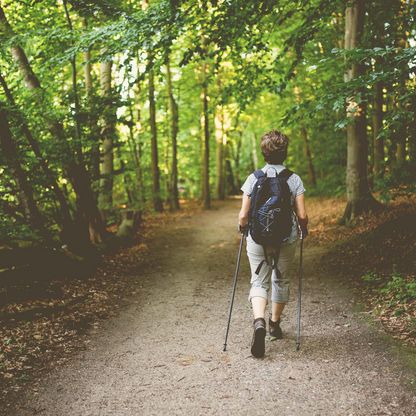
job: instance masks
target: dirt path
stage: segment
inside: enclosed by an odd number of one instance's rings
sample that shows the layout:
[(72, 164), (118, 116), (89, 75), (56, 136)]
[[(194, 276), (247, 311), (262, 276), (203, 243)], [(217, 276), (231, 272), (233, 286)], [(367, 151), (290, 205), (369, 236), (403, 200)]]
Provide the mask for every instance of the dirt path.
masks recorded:
[(385, 349), (382, 335), (357, 317), (348, 287), (327, 276), (318, 275), (319, 250), (306, 246), (302, 351), (296, 352), (294, 347), (296, 292), (294, 284), (283, 326), (285, 340), (266, 343), (266, 357), (260, 360), (252, 358), (249, 351), (252, 318), (247, 298), (249, 283), (248, 265), (245, 254), (240, 276), (227, 353), (222, 352), (223, 339), (232, 277), (238, 243), (235, 222), (239, 201), (229, 201), (219, 209), (204, 213), (197, 218), (184, 218), (170, 225), (165, 234), (156, 238), (151, 251), (156, 256), (144, 270), (140, 285), (132, 296), (130, 305), (122, 310), (117, 318), (107, 321), (93, 337), (89, 348), (63, 367), (53, 371), (36, 392), (30, 392), (16, 415), (101, 415), (296, 415), (413, 415), (416, 402), (413, 393), (405, 387), (399, 366)]

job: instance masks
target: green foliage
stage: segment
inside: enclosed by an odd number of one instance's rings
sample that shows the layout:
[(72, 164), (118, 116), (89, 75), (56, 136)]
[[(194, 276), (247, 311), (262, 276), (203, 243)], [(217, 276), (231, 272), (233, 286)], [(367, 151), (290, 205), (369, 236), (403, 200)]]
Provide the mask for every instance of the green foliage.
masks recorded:
[(0, 218), (0, 241), (6, 242), (10, 240), (19, 239), (27, 239), (31, 240), (39, 238), (34, 232), (28, 224), (20, 223), (16, 223), (12, 218), (8, 217), (3, 214)]
[(379, 282), (381, 279), (379, 275), (374, 272), (369, 272), (360, 277), (364, 282), (369, 283)]
[[(402, 302), (410, 302), (416, 299), (416, 282), (414, 278), (410, 276), (406, 277), (396, 271), (394, 271), (387, 279), (374, 272), (369, 272), (360, 277), (366, 283), (371, 284), (375, 284), (378, 286), (377, 291), (379, 294), (390, 299), (390, 303)], [(402, 314), (399, 310), (397, 313)]]
[[(114, 141), (113, 208), (150, 209), (152, 196), (151, 141), (148, 88), (150, 71), (154, 71), (155, 81), (159, 164), (162, 200), (168, 201), (171, 193), (172, 157), (171, 116), (167, 92), (166, 65), (169, 58), (173, 79), (173, 95), (178, 105), (179, 118), (178, 149), (178, 178), (183, 198), (199, 198), (201, 191), (201, 93), (203, 85), (207, 85), (209, 99), (210, 181), (212, 188), (216, 182), (216, 115), (220, 107), (226, 112), (224, 157), (231, 168), (234, 188), (238, 189), (246, 176), (263, 162), (258, 147), (261, 134), (273, 128), (281, 129), (291, 138), (287, 165), (301, 176), (310, 195), (342, 195), (345, 191), (345, 169), (347, 153), (345, 130), (353, 117), (346, 117), (346, 99), (352, 96), (367, 107), (367, 122), (370, 127), (373, 108), (374, 87), (381, 82), (385, 89), (383, 123), (378, 137), (385, 142), (384, 174), (373, 178), (374, 189), (386, 200), (392, 197), (390, 189), (409, 194), (415, 190), (415, 152), (412, 146), (416, 97), (415, 88), (414, 3), (395, 2), (389, 8), (381, 1), (368, 2), (364, 41), (358, 48), (346, 51), (343, 47), (345, 2), (328, 0), (296, 1), (281, 0), (183, 1), (153, 0), (143, 9), (141, 2), (73, 0), (67, 2), (72, 31), (69, 26), (62, 2), (49, 0), (41, 2), (9, 2), (3, 8), (11, 28), (0, 27), (0, 70), (16, 102), (7, 106), (13, 136), (18, 146), (18, 157), (33, 187), (36, 202), (50, 230), (58, 229), (59, 204), (48, 180), (24, 133), (25, 124), (30, 130), (47, 164), (63, 192), (72, 218), (84, 217), (79, 208), (80, 198), (67, 167), (75, 161), (85, 167), (95, 200), (100, 192), (100, 177), (97, 171), (97, 151), (102, 160), (104, 119), (111, 120), (115, 130)], [(0, 178), (0, 193), (8, 205), (1, 207), (3, 235), (26, 234), (30, 227), (21, 202), (17, 180), (7, 174)], [(21, 45), (42, 87), (36, 91), (25, 86), (24, 78), (11, 53), (11, 47)], [(100, 84), (100, 64), (104, 61), (113, 61), (111, 93), (104, 98)], [(351, 62), (358, 62), (365, 68), (363, 75), (346, 84), (343, 74)], [(407, 137), (406, 159), (395, 165), (397, 143), (399, 137)], [(315, 184), (305, 156), (307, 137), (316, 180)], [(61, 140), (51, 126), (61, 125), (63, 132)], [(75, 89), (71, 60), (76, 57)], [(7, 161), (0, 159), (0, 170), (8, 171)], [(87, 88), (86, 69), (90, 73), (92, 85)], [(0, 100), (9, 101), (4, 91), (0, 88)], [(119, 215), (115, 211), (109, 217), (117, 220)]]
[(381, 294), (387, 295), (393, 299), (399, 302), (409, 302), (416, 299), (416, 281), (412, 278), (406, 278), (401, 275), (395, 271), (387, 282), (383, 287), (379, 289)]

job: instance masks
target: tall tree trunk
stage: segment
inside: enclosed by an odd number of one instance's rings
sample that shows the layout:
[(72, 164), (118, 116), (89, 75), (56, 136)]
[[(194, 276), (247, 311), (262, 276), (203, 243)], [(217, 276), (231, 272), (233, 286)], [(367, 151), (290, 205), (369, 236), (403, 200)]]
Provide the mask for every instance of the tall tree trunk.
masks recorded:
[[(416, 163), (416, 117), (415, 115), (412, 119), (411, 123), (409, 126), (410, 133), (409, 138), (409, 159), (414, 163)], [(411, 106), (410, 110), (412, 114), (416, 114), (416, 96), (413, 96), (411, 100)]]
[[(83, 154), (81, 140), (82, 140), (81, 135), (80, 112), (80, 108), (78, 92), (77, 79), (76, 57), (73, 53), (70, 59), (72, 71), (72, 93), (74, 101), (74, 112), (75, 138), (75, 152), (77, 159), (77, 163), (84, 166)], [(63, 4), (66, 17), (68, 25), (70, 31), (73, 32), (73, 28), (72, 23), (67, 6), (67, 1), (63, 0)]]
[[(160, 173), (158, 161), (157, 127), (156, 120), (155, 86), (154, 85), (154, 71), (152, 67), (149, 71), (149, 82), (148, 86), (149, 108), (151, 135), (151, 144), (152, 166), (152, 175), (153, 185), (152, 189), (153, 193), (153, 203), (154, 209), (158, 212), (163, 212), (163, 205), (160, 193)], [(151, 68), (153, 64), (153, 58), (149, 52), (149, 64)]]
[[(91, 52), (90, 48), (88, 48), (83, 52), (84, 64), (83, 68), (84, 70), (84, 75), (85, 89), (88, 97), (91, 95), (93, 87), (92, 73), (91, 56)], [(82, 25), (86, 33), (88, 30), (88, 22), (86, 18), (82, 18)]]
[[(84, 63), (83, 67), (84, 73), (84, 79), (86, 96), (88, 108), (88, 118), (89, 136), (91, 147), (89, 166), (92, 185), (93, 184), (99, 183), (100, 175), (100, 143), (99, 138), (100, 134), (98, 126), (98, 116), (97, 118), (98, 111), (94, 111), (93, 82), (92, 74), (91, 53), (90, 47), (83, 52)], [(86, 18), (82, 18), (82, 23), (84, 30), (88, 31), (88, 22)], [(96, 186), (95, 198), (98, 200), (98, 186)]]
[[(392, 171), (396, 165), (396, 149), (397, 145), (395, 136), (396, 132), (392, 129), (389, 133), (389, 137), (384, 142), (386, 154), (386, 170)], [(395, 90), (391, 82), (384, 85), (385, 90), (386, 88), (385, 100), (386, 114), (391, 114), (395, 112), (395, 97), (394, 99)]]
[[(408, 47), (407, 30), (405, 23), (405, 19), (404, 15), (408, 12), (406, 2), (401, 0), (394, 0), (397, 4), (398, 16), (397, 15), (398, 26), (396, 30), (396, 45), (399, 52)], [(396, 136), (396, 141), (397, 145), (396, 150), (396, 163), (399, 168), (406, 160), (407, 148), (406, 150), (408, 130), (405, 120), (402, 120), (397, 129)], [(400, 99), (404, 97), (407, 93), (406, 86), (408, 79), (408, 64), (402, 60), (397, 69), (401, 71), (398, 88), (396, 93), (397, 99), (396, 103), (398, 112), (404, 113), (408, 110)]]
[(47, 236), (45, 222), (39, 210), (35, 201), (33, 189), (27, 176), (20, 163), (17, 146), (12, 136), (4, 104), (0, 100), (0, 143), (2, 152), (12, 175), (16, 182), (19, 192), (19, 198), (26, 216), (30, 225), (36, 230), (40, 232), (43, 237)]
[(225, 166), (224, 159), (224, 110), (222, 106), (217, 106), (215, 117), (215, 127), (216, 149), (216, 192), (218, 200), (225, 200), (225, 174), (224, 170)]
[(202, 185), (202, 195), (203, 205), (205, 209), (209, 209), (211, 205), (210, 189), (209, 178), (209, 153), (210, 149), (209, 142), (210, 139), (209, 122), (208, 89), (208, 82), (206, 78), (206, 70), (207, 72), (206, 64), (203, 64), (203, 74), (204, 78), (203, 80), (201, 97), (202, 103), (201, 125), (202, 129), (201, 151)]
[(374, 85), (374, 89), (372, 121), (373, 147), (373, 174), (374, 178), (379, 178), (383, 176), (384, 170), (384, 141), (382, 137), (379, 137), (383, 127), (383, 85), (379, 82)]
[[(406, 158), (407, 151), (406, 147), (407, 141), (407, 127), (403, 119), (400, 124), (397, 128), (394, 135), (395, 136), (396, 146), (395, 158), (396, 166), (399, 167), (405, 162)], [(401, 96), (403, 97), (406, 93), (406, 82), (403, 78), (399, 82), (398, 90), (396, 93), (398, 97)], [(404, 105), (398, 99), (396, 102), (396, 112), (406, 112)]]
[[(373, 160), (372, 169), (373, 167), (372, 175), (374, 179), (382, 177), (384, 173), (384, 139), (380, 135), (383, 128), (383, 83), (379, 81), (373, 85), (372, 112), (372, 147), (373, 153), (372, 162)], [(381, 19), (377, 19), (377, 21), (373, 22), (373, 29), (374, 33), (373, 40), (373, 47), (384, 47), (385, 42), (384, 29), (384, 21)], [(381, 71), (384, 63), (382, 57), (375, 57), (374, 70), (376, 72)]]
[(125, 163), (123, 159), (121, 150), (121, 146), (116, 146), (116, 150), (118, 159), (120, 163), (120, 167), (119, 170), (122, 174), (123, 182), (129, 208), (130, 207), (132, 207), (134, 200), (134, 196), (132, 182), (128, 172), (126, 172), (126, 170)]
[(112, 90), (111, 85), (112, 71), (112, 62), (108, 60), (100, 63), (100, 80), (101, 92), (103, 103), (103, 127), (101, 132), (102, 142), (102, 158), (100, 186), (100, 190), (98, 200), (100, 210), (103, 221), (107, 222), (109, 216), (112, 211), (113, 205), (113, 186), (114, 164), (114, 146), (115, 124), (115, 117), (114, 110), (112, 106)]
[(239, 195), (239, 187), (236, 186), (235, 176), (233, 171), (232, 162), (233, 157), (232, 156), (232, 151), (231, 142), (227, 141), (224, 145), (225, 155), (224, 153), (225, 165), (225, 182), (226, 192), (225, 190), (226, 195)]
[(173, 93), (171, 72), (169, 56), (166, 63), (167, 77), (167, 85), (169, 100), (169, 108), (171, 115), (171, 125), (172, 155), (171, 178), (170, 184), (171, 192), (170, 198), (172, 207), (175, 211), (180, 208), (179, 204), (178, 183), (178, 167), (177, 144), (177, 138), (179, 127), (179, 123), (178, 106), (175, 100)]
[(140, 100), (141, 86), (139, 64), (139, 59), (138, 55), (136, 60), (137, 64), (137, 77), (134, 88), (134, 102), (136, 110), (136, 117), (135, 119), (132, 113), (132, 120), (136, 119), (135, 120), (135, 126), (136, 136), (132, 137), (133, 141), (132, 141), (134, 150), (136, 157), (135, 156), (136, 170), (135, 168), (136, 176), (136, 188), (139, 193), (139, 200), (142, 206), (144, 206), (146, 202), (146, 193), (145, 184), (143, 178), (142, 155), (142, 141), (141, 139), (143, 131), (141, 116), (141, 104)]
[[(347, 205), (344, 212), (343, 221), (350, 222), (363, 213), (371, 210), (376, 207), (376, 202), (372, 196), (369, 187), (367, 173), (368, 144), (367, 139), (365, 109), (364, 104), (355, 102), (352, 96), (347, 101), (347, 116), (349, 120), (347, 127), (347, 173), (346, 177), (347, 193)], [(353, 0), (346, 9), (345, 38), (345, 47), (348, 51), (359, 46), (363, 35), (365, 11), (365, 0)], [(362, 64), (354, 63), (347, 70), (345, 77), (346, 82), (352, 81), (361, 75), (364, 71)]]
[(128, 125), (129, 133), (127, 137), (128, 139), (128, 144), (131, 156), (133, 160), (134, 168), (135, 168), (136, 180), (135, 184), (132, 188), (137, 192), (134, 192), (135, 197), (132, 200), (137, 201), (141, 198), (137, 198), (137, 194), (141, 190), (136, 188), (138, 188), (137, 168), (140, 164), (137, 151), (137, 148), (134, 137), (134, 124), (133, 111), (131, 105), (129, 107), (129, 112), (131, 121)]
[(240, 129), (238, 132), (237, 140), (235, 148), (235, 154), (234, 158), (235, 162), (235, 169), (236, 185), (239, 190), (241, 186), (240, 169), (240, 158), (241, 154), (242, 140), (243, 133)]
[(407, 153), (407, 147), (406, 149), (407, 141), (407, 132), (406, 125), (402, 126), (402, 127), (397, 135), (396, 159), (397, 167), (400, 167), (405, 162)]
[(309, 140), (308, 133), (305, 127), (303, 125), (301, 128), (301, 134), (303, 139), (304, 145), (304, 152), (305, 156), (308, 166), (308, 180), (310, 184), (312, 187), (316, 187), (316, 176), (314, 167), (311, 153)]
[[(91, 188), (89, 176), (84, 164), (79, 164), (74, 155), (73, 150), (66, 140), (62, 123), (48, 118), (46, 120), (50, 132), (60, 143), (63, 151), (66, 157), (63, 160), (64, 170), (71, 182), (77, 197), (77, 204), (80, 210), (80, 217), (85, 219), (89, 229), (89, 235), (92, 242), (100, 242), (106, 233), (100, 218)], [(33, 71), (25, 53), (19, 44), (12, 42), (11, 49), (12, 55), (20, 70), (24, 78), (27, 88), (31, 90), (42, 90), (41, 84)], [(0, 28), (9, 38), (13, 38), (15, 35), (5, 16), (3, 9), (0, 6)], [(36, 95), (39, 100), (39, 105), (43, 105), (41, 93)], [(78, 239), (83, 246), (87, 246), (82, 242), (83, 236), (79, 234)], [(77, 143), (78, 149), (80, 149), (80, 143)], [(77, 155), (80, 156), (79, 150)]]

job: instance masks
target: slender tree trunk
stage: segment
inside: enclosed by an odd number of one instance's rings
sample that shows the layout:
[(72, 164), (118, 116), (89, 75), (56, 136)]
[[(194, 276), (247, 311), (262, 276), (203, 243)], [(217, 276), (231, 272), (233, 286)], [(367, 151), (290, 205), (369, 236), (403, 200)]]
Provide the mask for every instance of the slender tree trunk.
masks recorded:
[[(409, 46), (408, 43), (406, 29), (404, 20), (404, 16), (406, 12), (406, 2), (401, 0), (396, 0), (398, 7), (398, 16), (397, 18), (399, 23), (396, 32), (397, 36), (396, 43), (398, 50), (401, 51)], [(396, 162), (398, 168), (406, 161), (407, 148), (406, 150), (408, 130), (406, 123), (403, 119), (396, 132), (396, 140), (397, 144), (396, 151)], [(398, 88), (396, 96), (399, 98), (405, 96), (407, 92), (406, 85), (408, 78), (408, 64), (403, 61), (399, 65), (399, 69), (401, 72)], [(396, 102), (398, 111), (404, 113), (408, 110), (399, 99)]]
[(120, 162), (120, 167), (119, 171), (122, 173), (123, 179), (124, 189), (126, 194), (128, 205), (131, 208), (134, 202), (134, 196), (132, 182), (128, 172), (126, 172), (126, 168), (122, 155), (121, 150), (121, 146), (116, 146), (116, 149), (117, 157)]
[[(347, 191), (347, 204), (343, 218), (343, 222), (350, 222), (363, 213), (376, 207), (376, 202), (372, 196), (368, 185), (367, 170), (368, 144), (367, 139), (365, 109), (364, 104), (355, 102), (353, 97), (350, 97), (347, 102), (347, 117), (350, 119), (347, 127), (347, 173), (346, 177)], [(345, 38), (345, 48), (348, 50), (353, 49), (359, 46), (361, 41), (364, 27), (365, 7), (365, 0), (353, 0), (346, 9)], [(362, 65), (354, 62), (348, 69), (345, 75), (345, 81), (348, 82), (355, 79), (363, 73), (364, 69)]]
[[(91, 53), (90, 48), (87, 48), (83, 53), (84, 61), (84, 65), (83, 67), (84, 71), (84, 75), (85, 89), (88, 97), (91, 95), (93, 87), (92, 72), (91, 57)], [(88, 30), (88, 22), (86, 18), (82, 18), (82, 23), (83, 29), (87, 32)]]
[(207, 72), (206, 64), (203, 64), (203, 80), (201, 97), (202, 103), (201, 125), (202, 129), (202, 139), (201, 143), (202, 157), (201, 161), (202, 165), (202, 195), (203, 205), (205, 209), (209, 209), (211, 205), (210, 189), (209, 178), (209, 153), (210, 149), (209, 142), (210, 139), (209, 122), (208, 89), (208, 83), (206, 77), (206, 70)]
[[(373, 154), (372, 175), (374, 179), (382, 177), (384, 173), (384, 141), (380, 134), (383, 128), (383, 82), (377, 82), (373, 88), (372, 111), (372, 146)], [(385, 42), (384, 31), (384, 22), (377, 21), (373, 23), (374, 27), (373, 47), (384, 47)], [(379, 57), (375, 58), (374, 69), (375, 72), (381, 71), (384, 63), (382, 58)]]
[[(84, 79), (86, 96), (88, 108), (88, 117), (89, 137), (91, 145), (89, 167), (92, 185), (98, 184), (100, 177), (100, 143), (99, 138), (100, 134), (98, 126), (98, 116), (97, 118), (98, 111), (94, 111), (93, 83), (92, 73), (91, 54), (90, 48), (87, 48), (83, 53), (84, 63), (83, 67), (84, 73)], [(82, 18), (82, 23), (84, 30), (88, 31), (88, 22), (86, 18)], [(93, 192), (98, 204), (98, 186), (96, 186), (97, 191)]]
[[(395, 148), (395, 163), (396, 167), (400, 167), (405, 162), (406, 158), (407, 151), (406, 147), (407, 141), (407, 128), (404, 119), (399, 126), (398, 126), (394, 136), (395, 136), (396, 145)], [(406, 89), (405, 80), (400, 80), (399, 90), (397, 93), (398, 96), (404, 96), (406, 93)], [(405, 112), (406, 110), (403, 105), (403, 104), (397, 101), (396, 106), (397, 112)]]
[[(80, 115), (80, 108), (78, 90), (77, 79), (76, 57), (73, 53), (70, 59), (72, 71), (72, 92), (74, 100), (74, 113), (75, 135), (75, 151), (77, 159), (78, 164), (84, 166), (83, 154), (82, 150), (81, 137), (81, 127), (79, 113)], [(68, 25), (70, 31), (73, 32), (73, 28), (72, 23), (67, 6), (67, 1), (63, 0), (63, 4)]]
[[(152, 67), (149, 72), (149, 83), (148, 88), (150, 124), (151, 132), (151, 143), (152, 165), (152, 173), (153, 185), (152, 189), (153, 193), (153, 205), (155, 210), (159, 212), (163, 212), (163, 205), (160, 193), (160, 173), (158, 161), (157, 127), (156, 120), (155, 86), (154, 85), (154, 71)], [(149, 61), (151, 67), (153, 63), (153, 61), (151, 54), (149, 54)]]
[(225, 175), (226, 179), (225, 182), (226, 192), (225, 190), (226, 195), (239, 195), (239, 189), (236, 185), (235, 176), (233, 171), (232, 160), (233, 159), (232, 154), (231, 142), (227, 141), (224, 146), (225, 154), (224, 153), (225, 165)]
[[(389, 171), (393, 170), (396, 164), (396, 146), (395, 131), (391, 131), (389, 136), (385, 143), (384, 142), (387, 159), (385, 168)], [(388, 83), (383, 87), (386, 89), (385, 102), (386, 110), (386, 114), (390, 114), (396, 112), (395, 107), (394, 96), (395, 92), (392, 84)]]
[(0, 141), (1, 149), (12, 176), (14, 177), (19, 191), (19, 198), (26, 216), (30, 225), (36, 230), (40, 232), (43, 237), (47, 236), (45, 222), (39, 210), (35, 201), (33, 189), (27, 176), (20, 163), (17, 146), (13, 139), (9, 125), (7, 115), (4, 104), (0, 101)]
[(240, 169), (240, 161), (242, 142), (242, 138), (243, 134), (241, 130), (238, 133), (236, 145), (235, 156), (234, 158), (235, 162), (236, 182), (236, 186), (237, 186), (239, 190), (241, 186)]
[(100, 65), (100, 80), (101, 92), (103, 103), (103, 128), (101, 132), (102, 142), (102, 158), (100, 186), (100, 190), (98, 200), (100, 211), (104, 222), (107, 222), (109, 216), (112, 211), (113, 205), (113, 186), (114, 164), (114, 147), (115, 125), (115, 117), (114, 110), (112, 106), (112, 91), (111, 86), (112, 72), (112, 61), (103, 61)]
[(316, 187), (316, 176), (314, 167), (311, 153), (309, 140), (308, 133), (305, 127), (303, 125), (301, 128), (301, 133), (304, 143), (304, 152), (305, 156), (308, 166), (308, 178), (309, 182), (312, 187)]
[(407, 139), (406, 134), (406, 130), (405, 126), (401, 126), (403, 127), (401, 128), (396, 136), (397, 140), (396, 153), (396, 158), (395, 156), (397, 168), (398, 167), (399, 167), (405, 162), (406, 158), (407, 151), (406, 146)]
[(225, 200), (225, 192), (224, 153), (224, 110), (222, 106), (217, 106), (217, 110), (215, 116), (215, 126), (216, 148), (216, 193), (219, 200)]
[(167, 85), (169, 100), (169, 107), (171, 115), (171, 123), (172, 155), (171, 178), (170, 184), (171, 192), (170, 198), (171, 200), (171, 205), (174, 210), (180, 209), (179, 203), (178, 182), (178, 167), (177, 144), (177, 138), (179, 127), (179, 123), (178, 106), (175, 100), (173, 93), (171, 72), (169, 56), (166, 63), (167, 75)]
[[(142, 159), (142, 147), (141, 136), (143, 132), (141, 116), (141, 110), (140, 95), (141, 89), (140, 78), (139, 63), (139, 59), (137, 56), (137, 79), (135, 85), (135, 91), (134, 91), (136, 114), (135, 129), (137, 137), (133, 136), (134, 150), (136, 157), (135, 156), (136, 168), (136, 177), (137, 189), (139, 193), (139, 201), (143, 207), (146, 202), (146, 191), (144, 182), (143, 178)], [(134, 120), (133, 113), (132, 115), (132, 120)]]
[[(210, 68), (207, 59), (207, 53), (209, 45), (207, 43), (207, 38), (203, 33), (204, 29), (201, 32), (201, 43), (202, 49), (200, 53), (202, 58), (200, 70), (201, 94), (200, 93), (202, 111), (200, 116), (201, 138), (201, 175), (202, 185), (201, 189), (202, 193), (202, 200), (204, 209), (209, 209), (211, 205), (210, 178), (210, 168), (209, 164), (210, 160), (210, 138), (209, 115), (209, 98), (208, 94), (209, 76)], [(199, 7), (207, 13), (208, 7), (207, 0), (203, 0), (199, 3)]]
[[(413, 116), (411, 123), (409, 127), (410, 132), (409, 141), (409, 158), (414, 164), (416, 161), (416, 115), (414, 118)], [(411, 106), (410, 110), (412, 114), (416, 114), (416, 98), (414, 95), (411, 101)]]
[(146, 204), (146, 191), (143, 178), (142, 157), (142, 145), (141, 138), (143, 131), (141, 115), (140, 93), (141, 89), (139, 62), (139, 57), (137, 53), (136, 63), (137, 61), (137, 76), (134, 88), (134, 103), (136, 110), (136, 117), (134, 117), (133, 109), (131, 107), (131, 119), (134, 124), (134, 130), (137, 134), (135, 136), (132, 131), (131, 141), (134, 152), (134, 156), (136, 177), (136, 189), (139, 194), (138, 200), (139, 200), (142, 207)]
[[(154, 81), (154, 71), (152, 67), (153, 61), (153, 57), (150, 51), (148, 52), (149, 66), (151, 69), (149, 72), (149, 81), (148, 88), (150, 124), (151, 132), (151, 145), (152, 167), (152, 196), (154, 209), (159, 212), (163, 211), (163, 204), (160, 193), (160, 173), (158, 159), (157, 129), (156, 118), (155, 90)], [(142, 10), (146, 11), (149, 6), (149, 0), (141, 0), (141, 4)], [(138, 145), (138, 150), (141, 158), (141, 146), (139, 140)], [(140, 113), (138, 119), (140, 121)], [(140, 112), (140, 107), (137, 111)]]
[(383, 176), (384, 168), (384, 141), (382, 137), (379, 137), (383, 127), (383, 85), (379, 82), (374, 85), (373, 109), (372, 118), (373, 148), (373, 174), (374, 178), (379, 178)]
[(396, 159), (396, 162), (398, 167), (402, 165), (405, 162), (406, 158), (407, 151), (406, 147), (407, 139), (406, 130), (406, 126), (402, 126), (405, 128), (400, 129), (400, 134), (397, 135)]
[(144, 202), (142, 195), (142, 181), (140, 161), (139, 153), (135, 139), (135, 131), (134, 127), (135, 125), (132, 104), (129, 107), (130, 122), (128, 128), (129, 126), (128, 142), (129, 148), (133, 162), (135, 173), (135, 178), (134, 185), (131, 186), (134, 191), (132, 191), (132, 200), (135, 205), (139, 204), (141, 210)]
[[(171, 159), (170, 154), (172, 147), (170, 134), (166, 139), (163, 144), (164, 160), (164, 168), (165, 174), (161, 179), (161, 188), (165, 190), (166, 198), (166, 202), (168, 205), (170, 211), (174, 210), (172, 203), (171, 175), (170, 171), (171, 165)], [(170, 121), (168, 117), (165, 117), (164, 122), (165, 126), (163, 130), (169, 132), (170, 128)], [(169, 109), (169, 98), (167, 95), (167, 102), (166, 108)]]
[[(24, 51), (21, 46), (17, 42), (13, 42), (10, 47), (12, 56), (14, 60), (17, 64), (22, 75), (25, 83), (28, 89), (34, 90), (40, 88), (40, 84), (38, 79), (34, 73), (30, 65), (26, 55)], [(0, 31), (5, 34), (8, 38), (12, 38), (15, 34), (7, 19), (3, 9), (0, 4)]]

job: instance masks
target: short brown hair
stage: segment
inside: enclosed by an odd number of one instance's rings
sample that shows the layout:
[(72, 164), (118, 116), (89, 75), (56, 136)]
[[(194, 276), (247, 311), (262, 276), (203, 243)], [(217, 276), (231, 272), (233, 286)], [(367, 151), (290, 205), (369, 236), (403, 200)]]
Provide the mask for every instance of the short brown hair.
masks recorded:
[(267, 163), (276, 164), (281, 164), (286, 159), (287, 155), (287, 151), (289, 140), (287, 136), (277, 130), (273, 130), (268, 132), (262, 136), (260, 145), (261, 149), (264, 159)]

